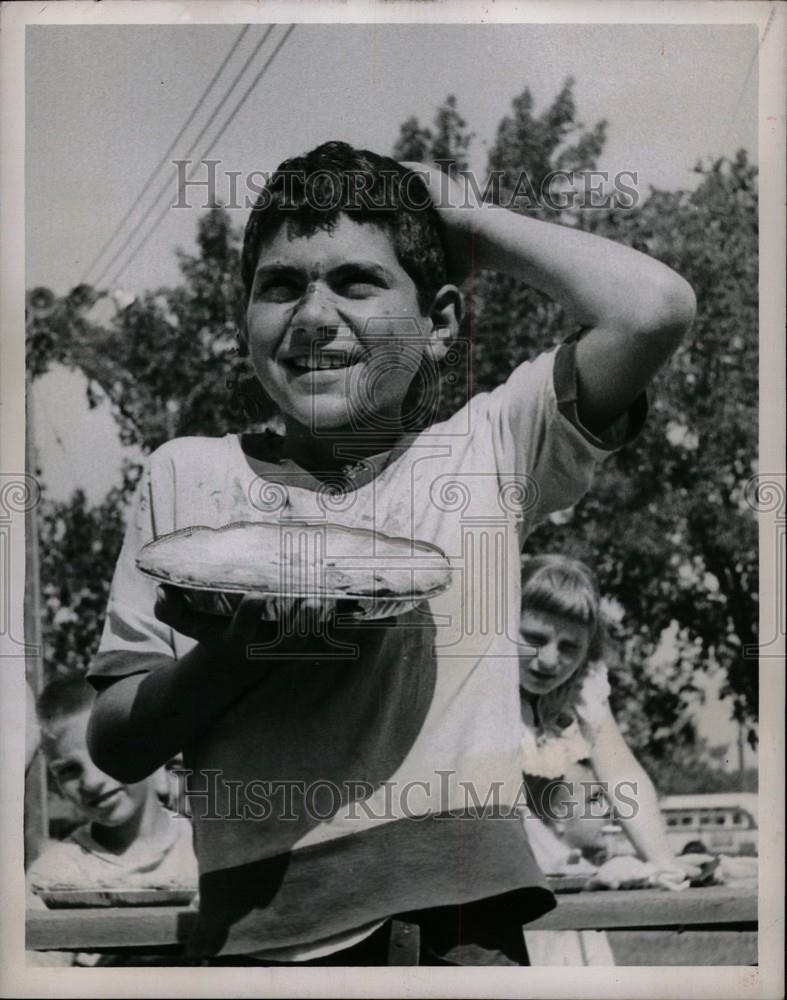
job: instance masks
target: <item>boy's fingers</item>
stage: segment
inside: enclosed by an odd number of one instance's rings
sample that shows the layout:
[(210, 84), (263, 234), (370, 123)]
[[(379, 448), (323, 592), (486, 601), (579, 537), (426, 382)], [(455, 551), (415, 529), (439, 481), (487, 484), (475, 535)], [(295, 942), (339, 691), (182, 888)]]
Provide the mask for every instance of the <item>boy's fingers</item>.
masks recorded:
[(257, 634), (266, 602), (266, 598), (253, 594), (244, 594), (235, 612), (230, 627), (230, 638), (237, 642), (252, 642)]
[(304, 638), (324, 633), (326, 624), (336, 609), (336, 600), (315, 596), (302, 599), (297, 606), (294, 623), (296, 634)]
[(214, 642), (225, 627), (221, 619), (198, 612), (192, 609), (181, 591), (177, 588), (162, 584), (157, 590), (157, 599), (153, 609), (156, 618), (181, 634), (196, 639), (201, 642)]
[(182, 596), (176, 588), (165, 585), (159, 585), (156, 590), (157, 598), (154, 607), (154, 614), (157, 619), (174, 628), (181, 621), (185, 608)]

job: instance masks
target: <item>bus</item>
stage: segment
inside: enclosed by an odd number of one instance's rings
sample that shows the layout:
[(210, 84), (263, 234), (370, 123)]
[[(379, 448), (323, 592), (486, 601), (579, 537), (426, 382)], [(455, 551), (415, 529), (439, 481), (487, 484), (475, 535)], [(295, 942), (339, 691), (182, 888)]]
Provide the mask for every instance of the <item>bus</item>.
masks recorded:
[[(665, 796), (659, 801), (669, 844), (676, 855), (681, 854), (688, 845), (695, 845), (698, 852), (756, 856), (758, 852), (758, 796), (754, 793), (709, 793)], [(633, 847), (619, 825), (613, 822), (605, 828), (605, 842), (609, 856), (634, 853)]]

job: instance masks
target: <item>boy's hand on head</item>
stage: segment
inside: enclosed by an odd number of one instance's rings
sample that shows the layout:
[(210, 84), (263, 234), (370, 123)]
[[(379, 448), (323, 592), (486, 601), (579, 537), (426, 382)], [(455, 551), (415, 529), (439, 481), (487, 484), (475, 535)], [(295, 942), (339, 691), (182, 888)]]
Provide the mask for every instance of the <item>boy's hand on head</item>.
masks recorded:
[(464, 178), (454, 178), (435, 165), (412, 161), (403, 161), (401, 165), (415, 173), (422, 179), (437, 210), (442, 228), (443, 244), (446, 255), (449, 281), (458, 285), (467, 278), (473, 267), (473, 234), (472, 223), (481, 204), (472, 189)]

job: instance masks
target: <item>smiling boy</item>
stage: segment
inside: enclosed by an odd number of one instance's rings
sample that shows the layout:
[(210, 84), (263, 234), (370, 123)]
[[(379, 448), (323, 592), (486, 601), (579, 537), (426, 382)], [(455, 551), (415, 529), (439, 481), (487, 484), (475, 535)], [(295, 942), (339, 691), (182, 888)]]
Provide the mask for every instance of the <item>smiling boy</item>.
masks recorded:
[[(99, 691), (89, 739), (97, 763), (123, 781), (139, 780), (181, 750), (188, 769), (200, 872), (200, 917), (191, 948), (197, 953), (242, 963), (385, 964), (392, 916), (407, 913), (420, 926), (422, 964), (527, 964), (520, 926), (553, 906), (514, 809), (520, 793), (517, 646), (520, 550), (527, 533), (550, 511), (570, 506), (588, 489), (597, 462), (636, 433), (645, 414), (644, 387), (676, 346), (694, 314), (692, 290), (666, 267), (620, 245), (488, 206), (468, 207), (462, 190), (436, 210), (443, 175), (426, 167), (413, 168), (341, 143), (329, 143), (280, 167), (246, 225), (242, 264), (247, 303), (241, 344), (261, 385), (281, 409), (286, 433), (176, 439), (151, 455), (116, 570), (102, 644), (90, 676)], [(440, 545), (453, 565), (453, 587), (398, 618), (285, 632), (261, 620), (262, 600), (247, 594), (230, 622), (195, 614), (171, 587), (157, 592), (133, 567), (137, 551), (148, 540), (189, 525), (292, 518), (362, 527)], [(496, 391), (476, 396), (447, 422), (430, 423), (436, 385), (431, 375), (457, 335), (463, 308), (458, 286), (472, 263), (521, 277), (570, 309), (584, 334), (516, 368)], [(353, 204), (359, 173), (370, 196)], [(306, 608), (307, 621), (332, 609)]]
[(98, 768), (90, 757), (86, 743), (88, 720), (94, 697), (93, 690), (80, 675), (63, 675), (52, 679), (39, 698), (37, 710), (49, 772), (63, 797), (77, 810), (83, 821), (65, 840), (48, 845), (27, 872), (28, 885), (34, 892), (55, 889), (193, 888), (196, 883), (196, 865), (191, 843), (192, 836), (189, 822), (168, 812), (159, 802), (156, 779), (149, 777), (134, 783), (122, 783)]

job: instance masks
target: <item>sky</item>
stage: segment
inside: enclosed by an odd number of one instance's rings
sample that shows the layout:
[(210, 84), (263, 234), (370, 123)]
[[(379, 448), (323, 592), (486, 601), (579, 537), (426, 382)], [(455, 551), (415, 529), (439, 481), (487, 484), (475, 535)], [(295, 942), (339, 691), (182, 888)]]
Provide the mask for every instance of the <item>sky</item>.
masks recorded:
[[(628, 25), (297, 25), (209, 155), (219, 160), (217, 194), (231, 196), (223, 171), (271, 171), (283, 158), (335, 137), (378, 151), (390, 152), (402, 122), (412, 115), (429, 124), (438, 105), (451, 93), (475, 136), (470, 167), (482, 174), (500, 120), (526, 86), (531, 89), (537, 112), (548, 106), (568, 76), (573, 76), (579, 119), (589, 126), (604, 118), (610, 124), (600, 169), (637, 171), (639, 189), (689, 187), (697, 180), (691, 169), (698, 159), (732, 154), (742, 146), (756, 157), (757, 37), (754, 26)], [(179, 281), (175, 245), (191, 250), (205, 188), (192, 189), (194, 208), (170, 208), (178, 199), (176, 159), (201, 158), (287, 30), (277, 25), (254, 55), (267, 27), (251, 25), (191, 121), (189, 116), (240, 35), (241, 25), (45, 26), (27, 27), (26, 68), (26, 287), (45, 285), (62, 294), (83, 279), (134, 293)], [(87, 410), (79, 377), (56, 372), (36, 385), (37, 437), (48, 488), (56, 495), (68, 495), (77, 484), (98, 498), (118, 478), (119, 454), (111, 414)], [(112, 280), (160, 213), (165, 217), (117, 281)], [(145, 183), (188, 121), (187, 127), (138, 206)], [(246, 208), (231, 212), (239, 227), (246, 220)], [(115, 234), (115, 238), (91, 268), (101, 248)], [(118, 229), (130, 207), (137, 205), (126, 224)]]
[[(753, 26), (607, 25), (297, 25), (210, 153), (222, 171), (271, 171), (283, 159), (331, 138), (389, 153), (403, 121), (412, 115), (429, 125), (439, 104), (451, 93), (475, 137), (470, 153), (471, 167), (483, 175), (490, 144), (513, 98), (529, 86), (538, 112), (548, 106), (567, 77), (574, 77), (578, 118), (588, 126), (606, 118), (609, 136), (598, 166), (611, 172), (637, 171), (639, 189), (691, 187), (697, 180), (691, 169), (698, 160), (732, 155), (743, 146), (757, 160), (757, 33)], [(168, 208), (149, 241), (113, 282), (122, 264), (160, 211), (158, 205), (141, 221), (162, 187), (161, 206), (177, 201), (175, 158), (201, 158), (287, 29), (277, 25), (231, 91), (228, 87), (263, 37), (265, 26), (251, 26), (141, 202), (140, 193), (239, 35), (241, 26), (49, 26), (28, 27), (26, 53), (26, 285), (45, 285), (62, 294), (84, 279), (135, 293), (179, 281), (174, 247), (193, 248), (202, 191), (197, 191), (194, 208)], [(106, 407), (87, 410), (83, 376), (57, 367), (34, 385), (33, 412), (38, 455), (49, 494), (64, 499), (78, 485), (96, 503), (118, 479), (121, 454), (112, 416)], [(710, 689), (700, 726), (712, 742), (734, 738), (727, 711)], [(232, 211), (237, 226), (244, 223), (247, 209)], [(227, 100), (208, 129), (206, 124), (225, 95)], [(124, 228), (117, 228), (129, 208), (137, 206)], [(220, 182), (217, 194), (229, 196), (229, 188)], [(104, 243), (116, 238), (92, 266)], [(125, 241), (127, 249), (112, 259)]]
[[(413, 114), (430, 123), (437, 106), (452, 93), (475, 136), (470, 165), (483, 174), (489, 146), (514, 97), (530, 86), (537, 110), (547, 107), (568, 75), (574, 77), (579, 119), (589, 125), (605, 118), (610, 124), (601, 169), (638, 171), (640, 189), (686, 187), (695, 182), (692, 168), (698, 159), (733, 154), (741, 145), (756, 153), (756, 28), (752, 26), (611, 25), (298, 25), (211, 152), (226, 171), (270, 171), (283, 159), (333, 137), (389, 153), (403, 121)], [(45, 284), (62, 293), (80, 281), (174, 139), (239, 34), (240, 26), (48, 26), (28, 27), (26, 81), (27, 286)], [(159, 212), (152, 212), (140, 230), (136, 224), (163, 185), (162, 205), (177, 201), (177, 172), (170, 160), (184, 158), (266, 29), (256, 24), (247, 33), (140, 206), (91, 275), (95, 277), (128, 233), (141, 234)], [(150, 241), (122, 275), (120, 284), (134, 292), (178, 280), (173, 246), (192, 247), (202, 188), (193, 209), (168, 209)], [(276, 26), (195, 148), (193, 159), (202, 155), (286, 30)], [(103, 284), (112, 280), (126, 256), (124, 252), (106, 274)], [(240, 226), (248, 210), (233, 212)], [(228, 182), (217, 189), (229, 198)]]

